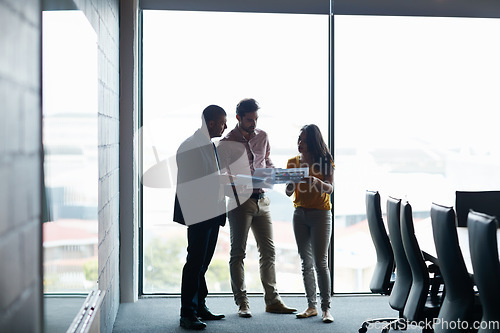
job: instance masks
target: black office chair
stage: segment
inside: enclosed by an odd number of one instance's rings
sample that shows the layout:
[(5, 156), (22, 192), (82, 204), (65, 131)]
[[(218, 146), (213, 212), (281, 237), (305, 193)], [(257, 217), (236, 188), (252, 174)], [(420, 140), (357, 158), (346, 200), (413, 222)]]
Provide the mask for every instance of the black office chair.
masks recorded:
[(381, 210), (380, 195), (378, 192), (368, 191), (366, 193), (366, 211), (369, 229), (375, 247), (377, 258), (377, 263), (370, 284), (370, 290), (375, 293), (379, 293), (385, 295), (389, 295), (391, 291), (393, 283), (391, 281), (391, 277), (394, 270), (394, 258), (389, 238), (385, 228)]
[(390, 328), (395, 329), (405, 329), (406, 325), (403, 319), (403, 312), (412, 283), (412, 279), (411, 270), (403, 246), (401, 231), (401, 217), (400, 213), (401, 207), (401, 199), (389, 197), (387, 201), (387, 220), (389, 233), (389, 237), (395, 260), (396, 270), (396, 278), (389, 300), (389, 304), (393, 309), (398, 311), (400, 320), (396, 323), (393, 323)]
[[(390, 295), (394, 282), (391, 278), (394, 270), (394, 257), (389, 238), (387, 234), (382, 215), (381, 209), (380, 194), (375, 191), (366, 191), (365, 201), (366, 203), (366, 213), (371, 237), (376, 251), (377, 261), (370, 284), (370, 290), (374, 293), (385, 295)], [(367, 332), (367, 328), (371, 324), (383, 322), (392, 322), (398, 318), (376, 318), (364, 321), (358, 331), (360, 333)]]
[(470, 210), (473, 210), (477, 212), (481, 212), (493, 216), (500, 217), (500, 191), (456, 191), (455, 206), (458, 226), (463, 227), (467, 227), (467, 217)]
[[(393, 309), (398, 311), (398, 318), (390, 322), (383, 328), (382, 332), (387, 332), (391, 329), (396, 330), (404, 330), (407, 326), (406, 322), (403, 318), (403, 312), (412, 282), (412, 277), (410, 267), (406, 257), (402, 241), (401, 232), (400, 214), (401, 200), (395, 198), (389, 197), (387, 201), (387, 219), (390, 242), (394, 257), (396, 269), (395, 273), (396, 277), (389, 299), (389, 304)], [(367, 331), (359, 331), (363, 332)]]
[(492, 216), (471, 211), (467, 219), (469, 238), (469, 245), (472, 264), (474, 272), (474, 280), (476, 284), (483, 309), (482, 322), (478, 333), (499, 333), (500, 329), (498, 326), (500, 322), (500, 265), (497, 244), (497, 220)]
[[(423, 254), (418, 244), (415, 234), (411, 206), (407, 201), (401, 204), (401, 232), (404, 250), (411, 270), (412, 280), (410, 291), (403, 311), (403, 316), (408, 322), (417, 323), (425, 323), (432, 322), (432, 319), (437, 317), (440, 307), (430, 297), (430, 280), (429, 271), (425, 262)], [(422, 333), (432, 332), (432, 325), (423, 325)]]
[[(438, 316), (439, 320), (439, 324), (434, 327), (434, 332), (463, 332), (458, 325), (450, 325), (459, 321), (468, 323), (467, 327), (471, 327), (474, 320), (480, 317), (480, 305), (474, 307), (475, 301), (473, 286), (473, 282), (467, 270), (459, 244), (454, 212), (453, 208), (443, 206), (433, 203), (431, 207), (431, 216), (434, 240), (435, 245), (438, 258), (441, 275), (444, 281), (445, 291), (444, 299), (441, 306)], [(479, 313), (477, 317), (474, 313)]]

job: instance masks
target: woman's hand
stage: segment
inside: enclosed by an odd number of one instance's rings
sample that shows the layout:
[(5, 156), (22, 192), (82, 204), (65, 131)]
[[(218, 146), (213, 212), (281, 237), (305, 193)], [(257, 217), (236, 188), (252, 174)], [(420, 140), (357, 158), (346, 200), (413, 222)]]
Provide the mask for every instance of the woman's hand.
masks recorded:
[(313, 187), (319, 190), (321, 188), (317, 187), (323, 182), (320, 179), (314, 176), (307, 176), (309, 177), (304, 177), (301, 182), (305, 182), (305, 183), (309, 184), (309, 188), (313, 188)]
[(314, 176), (307, 176), (309, 177), (304, 177), (302, 181), (300, 182), (304, 182), (309, 184), (309, 189), (315, 188), (313, 189), (315, 189), (321, 193), (326, 193), (331, 194), (333, 191), (333, 187), (330, 181), (323, 181), (320, 179)]

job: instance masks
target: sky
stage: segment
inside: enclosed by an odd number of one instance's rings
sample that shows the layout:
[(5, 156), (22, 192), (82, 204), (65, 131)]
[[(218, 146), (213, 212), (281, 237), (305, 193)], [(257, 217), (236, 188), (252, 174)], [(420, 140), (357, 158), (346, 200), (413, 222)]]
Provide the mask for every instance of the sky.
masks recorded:
[[(500, 23), (493, 19), (360, 16), (335, 16), (334, 86), (336, 169), (335, 183), (338, 201), (337, 212), (351, 212), (363, 209), (362, 194), (367, 185), (406, 195), (428, 207), (427, 188), (437, 187), (435, 199), (451, 201), (455, 189), (500, 187), (500, 179), (486, 180), (480, 176), (484, 171), (500, 166), (500, 147), (494, 138), (500, 118), (498, 92), (500, 87), (500, 45), (495, 39)], [(144, 142), (147, 165), (154, 163), (151, 146), (155, 145), (163, 159), (173, 156), (178, 145), (198, 127), (201, 110), (208, 104), (219, 104), (228, 111), (228, 129), (235, 126), (234, 107), (241, 98), (254, 96), (261, 104), (259, 126), (269, 132), (273, 159), (277, 165), (283, 167), (287, 159), (296, 153), (296, 140), (300, 127), (309, 123), (318, 124), (327, 140), (328, 105), (328, 16), (315, 15), (145, 11), (144, 16)], [(447, 175), (419, 174), (408, 175), (390, 173), (385, 165), (377, 165), (369, 152), (379, 149), (416, 149), (436, 159), (445, 159)], [(357, 151), (355, 160), (341, 153), (350, 150)], [(360, 203), (358, 208), (347, 208), (352, 201)]]
[[(369, 183), (378, 186), (376, 179), (383, 170), (371, 171), (372, 161), (362, 158), (352, 165), (341, 155), (344, 150), (355, 149), (360, 156), (374, 148), (413, 148), (426, 150), (431, 154), (453, 151), (462, 156), (453, 160), (468, 167), (467, 176), (477, 177), (485, 167), (490, 168), (499, 164), (500, 149), (495, 136), (500, 118), (498, 92), (500, 88), (500, 45), (495, 39), (500, 23), (493, 19), (360, 16), (335, 16), (334, 84), (336, 169), (336, 190)], [(286, 160), (296, 154), (296, 142), (300, 127), (315, 122), (328, 140), (328, 17), (319, 15), (145, 11), (144, 17), (144, 127), (140, 131), (144, 135), (145, 167), (155, 164), (152, 146), (157, 148), (160, 159), (172, 158), (178, 145), (200, 125), (200, 112), (207, 104), (219, 104), (227, 110), (229, 130), (236, 125), (234, 110), (239, 99), (254, 97), (261, 104), (259, 126), (270, 134), (273, 160), (278, 167), (284, 167)], [(81, 12), (44, 12), (44, 115), (82, 113), (97, 114), (97, 36)], [(59, 140), (70, 142), (67, 130)], [(491, 187), (500, 186), (495, 180)], [(486, 186), (482, 179), (478, 186)], [(446, 185), (446, 191), (455, 185)]]
[(85, 113), (97, 114), (97, 95), (98, 91), (97, 84), (97, 35), (83, 13), (79, 11), (43, 11), (43, 18), (43, 99), (44, 115)]

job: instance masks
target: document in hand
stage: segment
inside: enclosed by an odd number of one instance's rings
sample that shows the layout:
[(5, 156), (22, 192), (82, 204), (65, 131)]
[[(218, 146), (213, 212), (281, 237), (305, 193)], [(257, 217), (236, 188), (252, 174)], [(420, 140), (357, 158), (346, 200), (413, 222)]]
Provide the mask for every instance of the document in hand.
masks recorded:
[(265, 181), (271, 184), (281, 184), (293, 182), (299, 182), (305, 177), (309, 176), (309, 168), (291, 168), (287, 169), (275, 168), (257, 168), (254, 173), (253, 178), (258, 180)]
[(309, 176), (309, 168), (292, 168), (288, 169), (274, 168), (257, 168), (252, 176), (239, 174), (235, 176), (234, 183), (236, 185), (245, 185), (250, 188), (250, 180), (253, 188), (273, 188), (273, 184), (298, 183), (305, 177)]
[(252, 177), (253, 183), (253, 187), (256, 188), (273, 188), (274, 183), (272, 183), (273, 171), (274, 170), (276, 170), (272, 168), (256, 168)]
[(296, 183), (300, 182), (304, 177), (309, 177), (309, 168), (293, 168), (283, 169), (277, 168), (273, 169), (272, 178), (272, 182), (273, 184)]

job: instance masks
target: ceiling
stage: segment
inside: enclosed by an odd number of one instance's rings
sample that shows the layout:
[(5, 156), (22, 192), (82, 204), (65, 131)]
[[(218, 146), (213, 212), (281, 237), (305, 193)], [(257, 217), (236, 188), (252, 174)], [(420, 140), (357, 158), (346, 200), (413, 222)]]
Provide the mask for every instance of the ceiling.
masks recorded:
[(278, 13), (321, 14), (327, 15), (331, 12), (336, 15), (377, 15), (400, 16), (429, 16), (452, 17), (472, 17), (495, 18), (500, 17), (500, 1), (496, 0), (251, 0), (140, 0), (141, 9), (201, 11), (253, 12)]

